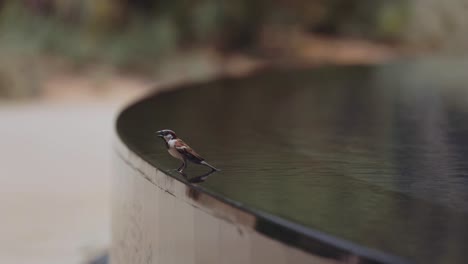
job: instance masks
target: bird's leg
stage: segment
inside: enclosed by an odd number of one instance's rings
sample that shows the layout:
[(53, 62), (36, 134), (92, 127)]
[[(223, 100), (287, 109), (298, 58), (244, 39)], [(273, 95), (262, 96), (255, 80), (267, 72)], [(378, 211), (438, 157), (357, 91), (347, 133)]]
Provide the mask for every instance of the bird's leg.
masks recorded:
[(180, 173), (184, 174), (184, 171), (187, 167), (187, 161), (185, 160), (184, 159), (184, 163), (183, 163), (181, 168), (179, 170)]
[(183, 162), (179, 167), (178, 169), (177, 167), (177, 171), (180, 172), (181, 172), (181, 171), (185, 166), (185, 161), (183, 161)]
[(182, 165), (178, 170), (178, 172), (184, 176), (186, 176), (184, 172), (183, 172), (187, 167), (187, 162), (188, 161), (184, 160)]

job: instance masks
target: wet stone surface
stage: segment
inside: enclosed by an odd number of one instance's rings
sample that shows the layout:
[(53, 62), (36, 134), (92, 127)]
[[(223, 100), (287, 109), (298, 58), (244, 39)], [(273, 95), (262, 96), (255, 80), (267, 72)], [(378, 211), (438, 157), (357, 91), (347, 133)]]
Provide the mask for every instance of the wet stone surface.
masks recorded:
[[(467, 63), (457, 61), (433, 60), (373, 67), (332, 67), (312, 69), (270, 71), (240, 80), (226, 79), (203, 84), (188, 85), (191, 89), (183, 89), (154, 96), (138, 103), (123, 112), (117, 122), (118, 133), (126, 145), (145, 160), (164, 171), (177, 168), (180, 163), (169, 156), (162, 141), (156, 136), (155, 131), (168, 128), (173, 130), (209, 162), (223, 171), (213, 174), (200, 186), (209, 192), (234, 200), (246, 208), (268, 213), (299, 224), (366, 247), (402, 257), (418, 263), (463, 263), (468, 257), (468, 153), (468, 79), (463, 72)], [(189, 177), (205, 173), (205, 168), (190, 164), (187, 171)]]

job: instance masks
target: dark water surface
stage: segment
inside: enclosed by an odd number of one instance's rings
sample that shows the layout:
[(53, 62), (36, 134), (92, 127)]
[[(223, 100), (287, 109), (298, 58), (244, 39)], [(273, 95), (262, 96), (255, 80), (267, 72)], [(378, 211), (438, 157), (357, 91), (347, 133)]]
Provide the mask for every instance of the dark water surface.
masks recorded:
[[(335, 67), (267, 72), (240, 80), (221, 80), (151, 97), (125, 110), (118, 120), (118, 132), (125, 143), (146, 160), (163, 170), (177, 168), (179, 163), (169, 156), (162, 141), (156, 137), (155, 131), (166, 128), (172, 129), (212, 164), (222, 169), (200, 185), (210, 191), (240, 202), (246, 207), (267, 212), (329, 234), (375, 249), (409, 259), (417, 263), (465, 263), (468, 258), (468, 89), (467, 62), (428, 61), (375, 67)], [(202, 170), (195, 165), (189, 165), (188, 174), (199, 174)]]

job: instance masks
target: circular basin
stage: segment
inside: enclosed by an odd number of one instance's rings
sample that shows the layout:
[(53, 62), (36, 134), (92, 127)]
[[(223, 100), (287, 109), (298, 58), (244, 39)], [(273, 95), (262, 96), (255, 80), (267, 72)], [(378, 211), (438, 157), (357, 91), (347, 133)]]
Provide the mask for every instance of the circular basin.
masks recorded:
[[(225, 78), (209, 82), (183, 85), (179, 89), (150, 96), (124, 110), (117, 120), (117, 132), (124, 145), (148, 163), (193, 189), (231, 205), (256, 217), (255, 229), (274, 239), (306, 251), (318, 251), (326, 255), (329, 249), (313, 241), (321, 241), (335, 251), (351, 251), (366, 257), (369, 262), (462, 263), (468, 258), (468, 137), (468, 78), (463, 72), (467, 65), (463, 61), (443, 60), (428, 60), (377, 66), (331, 67), (287, 70), (283, 69), (269, 70), (239, 79)], [(162, 129), (172, 129), (211, 164), (223, 170), (200, 180), (207, 169), (190, 163), (187, 172), (188, 180), (173, 171), (181, 164), (167, 153), (164, 142), (159, 139), (155, 132)]]

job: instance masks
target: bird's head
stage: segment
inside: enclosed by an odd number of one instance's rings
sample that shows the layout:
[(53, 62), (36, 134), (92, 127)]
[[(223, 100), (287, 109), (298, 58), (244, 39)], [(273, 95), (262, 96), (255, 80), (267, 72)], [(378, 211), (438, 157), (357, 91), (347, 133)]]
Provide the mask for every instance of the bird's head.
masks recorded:
[(167, 141), (177, 138), (176, 133), (175, 135), (174, 131), (168, 129), (164, 129), (164, 130), (157, 131), (158, 137), (164, 138)]

